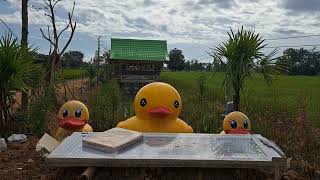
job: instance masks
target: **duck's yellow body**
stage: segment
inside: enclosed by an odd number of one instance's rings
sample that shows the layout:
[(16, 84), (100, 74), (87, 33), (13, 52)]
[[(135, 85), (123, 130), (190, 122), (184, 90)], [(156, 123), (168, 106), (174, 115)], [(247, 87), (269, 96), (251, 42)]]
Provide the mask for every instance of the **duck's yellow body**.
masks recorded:
[(141, 132), (149, 132), (172, 133), (192, 133), (193, 131), (192, 127), (190, 126), (182, 120), (178, 118), (181, 111), (182, 103), (181, 97), (174, 87), (165, 83), (157, 82), (155, 83), (151, 83), (147, 85), (140, 89), (135, 98), (134, 103), (134, 107), (136, 116), (130, 118), (126, 120), (119, 123), (117, 127), (133, 130)]
[(141, 132), (157, 132), (176, 133), (192, 133), (193, 129), (186, 123), (180, 119), (178, 118), (175, 120), (163, 121), (160, 123), (153, 120), (144, 120), (140, 119), (135, 116), (130, 118), (125, 121), (119, 122), (118, 127), (122, 128), (129, 129)]
[(86, 106), (82, 103), (78, 101), (73, 100), (65, 103), (61, 108), (58, 115), (58, 123), (59, 127), (55, 135), (55, 138), (60, 141), (64, 139), (66, 137), (70, 135), (74, 132), (89, 132), (93, 131), (92, 127), (88, 124), (89, 116), (89, 112)]

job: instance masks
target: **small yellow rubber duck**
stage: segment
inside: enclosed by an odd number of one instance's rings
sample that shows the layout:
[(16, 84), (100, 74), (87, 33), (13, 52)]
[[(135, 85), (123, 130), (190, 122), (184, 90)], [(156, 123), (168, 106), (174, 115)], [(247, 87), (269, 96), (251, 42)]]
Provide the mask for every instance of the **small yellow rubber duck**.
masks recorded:
[(176, 89), (170, 85), (166, 83), (158, 82), (148, 84), (139, 90), (135, 98), (134, 103), (134, 108), (136, 116), (130, 118), (126, 120), (119, 123), (117, 127), (133, 130), (141, 132), (149, 132), (172, 133), (192, 133), (193, 131), (192, 127), (190, 126), (182, 120), (178, 118), (181, 111), (182, 105), (182, 101), (180, 96)]
[(69, 101), (64, 104), (63, 105), (59, 111), (58, 118), (58, 123), (59, 127), (57, 131), (55, 136), (57, 140), (62, 140), (74, 132), (91, 132), (93, 131), (92, 127), (88, 124), (87, 123), (89, 119), (89, 112), (87, 108), (82, 102), (74, 100), (70, 100), (72, 101)]
[(223, 127), (224, 131), (220, 134), (250, 134), (251, 128), (251, 124), (249, 119), (244, 113), (237, 111), (236, 111), (229, 113), (224, 119), (223, 123)]

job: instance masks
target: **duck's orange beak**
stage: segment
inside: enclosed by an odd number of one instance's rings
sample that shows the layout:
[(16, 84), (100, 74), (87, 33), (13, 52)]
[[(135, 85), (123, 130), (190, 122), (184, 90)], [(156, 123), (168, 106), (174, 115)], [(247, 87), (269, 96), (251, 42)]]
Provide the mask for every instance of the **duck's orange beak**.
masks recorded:
[(167, 116), (173, 113), (167, 108), (163, 106), (157, 106), (152, 108), (149, 110), (149, 113), (153, 116), (158, 117), (162, 117)]
[(68, 117), (70, 118), (64, 119), (59, 118), (58, 121), (58, 125), (63, 128), (69, 130), (75, 130), (83, 128), (86, 124), (87, 122), (88, 121), (84, 120), (77, 119), (73, 117)]
[(250, 134), (250, 132), (246, 129), (242, 128), (238, 128), (236, 129), (226, 130), (226, 134)]

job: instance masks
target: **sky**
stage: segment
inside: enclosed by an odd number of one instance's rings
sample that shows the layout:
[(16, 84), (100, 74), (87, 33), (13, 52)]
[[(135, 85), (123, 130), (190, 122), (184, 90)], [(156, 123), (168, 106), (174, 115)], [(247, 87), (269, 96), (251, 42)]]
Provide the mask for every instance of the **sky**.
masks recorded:
[[(320, 34), (320, 0), (201, 0), (132, 0), (128, 1), (120, 0), (76, 0), (74, 19), (77, 23), (76, 31), (71, 43), (67, 50), (79, 50), (85, 54), (85, 62), (93, 58), (97, 45), (97, 39), (100, 35), (104, 49), (110, 48), (110, 37), (123, 38), (154, 39), (167, 40), (168, 49), (177, 48), (182, 50), (186, 60), (196, 58), (203, 62), (208, 62), (212, 61), (207, 52), (228, 38), (227, 34), (231, 29), (236, 30), (243, 27), (261, 34), (265, 39), (268, 47), (304, 45), (309, 44), (320, 44), (320, 36), (316, 36), (305, 38), (274, 40), (269, 39), (297, 36)], [(45, 10), (43, 0), (29, 0), (30, 5), (29, 10), (29, 42), (41, 53), (48, 54), (49, 43), (41, 37), (40, 27), (46, 32), (47, 26), (51, 25), (48, 17), (44, 16)], [(19, 38), (21, 33), (21, 0), (0, 0), (0, 17)], [(71, 11), (73, 4), (73, 0), (62, 0), (56, 7), (57, 25), (59, 30), (63, 29), (68, 21), (67, 13)], [(66, 31), (62, 36), (61, 45), (63, 46), (71, 31)], [(0, 21), (0, 35), (4, 35), (8, 30)], [(266, 54), (271, 51), (271, 47), (263, 50)], [(286, 48), (279, 48), (280, 53)]]

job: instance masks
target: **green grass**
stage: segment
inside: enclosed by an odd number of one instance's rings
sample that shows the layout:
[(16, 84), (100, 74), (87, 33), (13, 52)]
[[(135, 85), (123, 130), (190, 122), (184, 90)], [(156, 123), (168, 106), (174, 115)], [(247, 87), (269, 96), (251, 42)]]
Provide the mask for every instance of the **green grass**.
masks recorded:
[(60, 74), (62, 75), (64, 79), (80, 79), (83, 75), (83, 77), (87, 77), (87, 73), (86, 69), (82, 69), (78, 68), (80, 69), (62, 69), (60, 70)]
[[(291, 115), (295, 115), (302, 97), (305, 98), (307, 107), (306, 108), (307, 114), (312, 126), (320, 127), (320, 77), (298, 76), (275, 76), (273, 83), (269, 86), (267, 85), (260, 74), (255, 74), (252, 79), (248, 79), (244, 87), (244, 91), (241, 95), (241, 107), (243, 111), (248, 112), (257, 113), (269, 111), (275, 113), (283, 111), (287, 111)], [(224, 91), (221, 87), (223, 81), (224, 75), (223, 73), (197, 72), (163, 72), (161, 75), (162, 80), (170, 83), (180, 91), (184, 91), (186, 88), (197, 92), (197, 83), (196, 79), (204, 73), (208, 79), (208, 83), (207, 92), (213, 99), (223, 103), (224, 99)]]

